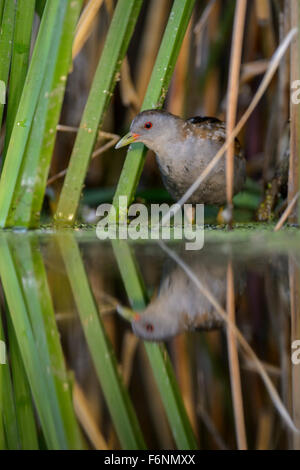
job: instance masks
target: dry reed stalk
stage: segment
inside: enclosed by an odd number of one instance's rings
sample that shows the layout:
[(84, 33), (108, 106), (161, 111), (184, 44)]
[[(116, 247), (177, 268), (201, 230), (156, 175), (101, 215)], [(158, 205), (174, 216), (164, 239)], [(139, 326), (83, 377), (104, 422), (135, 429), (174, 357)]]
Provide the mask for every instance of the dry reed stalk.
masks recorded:
[[(279, 67), (278, 94), (278, 119), (279, 141), (284, 132), (287, 123), (289, 118), (289, 78), (290, 70), (288, 57), (287, 56), (283, 58)], [(283, 39), (291, 27), (290, 22), (290, 0), (284, 0), (284, 8), (279, 17), (279, 26), (280, 42)], [(278, 149), (278, 157), (279, 155), (280, 149)]]
[[(269, 313), (270, 323), (270, 332), (272, 331), (275, 336), (278, 349), (279, 361), (277, 378), (276, 382), (280, 388), (282, 400), (287, 409), (291, 411), (290, 385), (289, 387), (291, 372), (290, 357), (288, 345), (290, 340), (289, 313), (284, 296), (281, 291), (282, 277), (277, 275), (277, 279), (274, 283), (274, 264), (271, 262), (266, 268), (264, 278), (264, 290), (267, 303), (267, 309)], [(274, 371), (266, 366), (266, 371), (275, 378), (276, 378), (274, 366), (273, 367)], [(277, 268), (281, 271), (281, 266)]]
[[(263, 95), (274, 75), (283, 56), (297, 32), (297, 28), (293, 28), (289, 33), (277, 49), (271, 61), (268, 70), (265, 75), (260, 86), (247, 109), (231, 134), (227, 138), (226, 142), (224, 144), (207, 166), (205, 170), (199, 176), (177, 203), (176, 208), (172, 212), (173, 216), (177, 213), (185, 202), (187, 202), (192, 195), (208, 175), (222, 157), (230, 145), (237, 136), (251, 115), (253, 111)], [(170, 220), (170, 211), (168, 211), (162, 219), (161, 224), (162, 225)]]
[(102, 154), (112, 147), (114, 147), (120, 138), (120, 136), (115, 134), (111, 134), (110, 141), (106, 143), (106, 144), (95, 150), (93, 152), (91, 157), (92, 159)]
[(258, 60), (247, 63), (244, 63), (241, 67), (240, 86), (241, 86), (251, 81), (258, 76), (264, 74), (268, 68), (269, 64), (269, 60), (267, 59), (260, 59), (262, 60)]
[[(210, 377), (206, 379), (208, 381), (207, 388), (207, 392), (209, 396), (207, 400), (207, 409), (210, 410), (210, 416), (216, 427), (221, 435), (224, 435), (226, 431), (228, 425), (226, 417), (224, 413), (224, 401), (225, 397), (224, 384), (221, 378), (218, 381), (218, 377), (214, 377), (212, 370), (210, 373)], [(219, 330), (206, 335), (206, 340), (208, 349), (213, 355), (214, 358), (217, 358), (223, 355), (223, 352), (221, 344), (221, 338), (222, 332)], [(224, 378), (225, 376), (225, 370), (224, 372)], [(216, 359), (211, 359), (213, 361)]]
[[(231, 52), (230, 65), (229, 69), (230, 73), (228, 85), (227, 98), (226, 133), (228, 137), (232, 132), (235, 126), (237, 113), (239, 90), (239, 81), (241, 65), (242, 49), (244, 33), (246, 9), (247, 9), (247, 0), (239, 0), (236, 5)], [(226, 185), (227, 209), (229, 212), (229, 225), (231, 226), (232, 222), (233, 210), (234, 178), (234, 164), (235, 146), (233, 141), (228, 148), (226, 156)]]
[[(269, 181), (274, 177), (274, 173), (271, 169), (276, 165), (273, 158), (276, 153), (278, 146), (278, 142), (274, 138), (278, 131), (278, 103), (275, 99), (270, 105), (270, 116), (268, 120), (265, 140), (264, 145), (263, 155), (262, 174), (263, 187), (266, 188)], [(273, 162), (273, 165), (270, 164)]]
[[(299, 162), (298, 162), (300, 151), (300, 109), (298, 104), (294, 104), (291, 99), (290, 106), (290, 151), (289, 170), (288, 193), (288, 203), (290, 204), (299, 189)], [(294, 37), (291, 47), (290, 55), (291, 79), (291, 83), (296, 80), (299, 80), (300, 62), (300, 56), (299, 31), (298, 35)], [(300, 16), (300, 8), (298, 0), (291, 0), (291, 27), (297, 27)], [(297, 222), (296, 208), (289, 218), (290, 222), (293, 223)]]
[[(290, 82), (289, 84), (290, 76), (290, 62), (288, 56), (285, 56), (281, 62), (279, 68), (278, 79), (277, 104), (275, 112), (276, 117), (271, 117), (272, 120), (276, 120), (276, 126), (273, 131), (273, 135), (277, 135), (278, 137), (274, 143), (276, 146), (272, 154), (275, 155), (278, 163), (282, 157), (282, 147), (281, 142), (286, 139), (289, 116), (289, 110)], [(290, 22), (290, 0), (284, 0), (283, 5), (283, 10), (278, 11), (279, 19), (279, 39), (280, 43), (291, 27)], [(272, 168), (271, 161), (271, 156), (267, 156), (264, 168), (263, 178), (265, 185), (268, 181), (267, 176), (267, 172)], [(275, 166), (275, 161), (273, 164), (273, 169)], [(274, 175), (274, 170), (272, 173), (272, 178)], [(270, 139), (274, 139), (272, 135)]]
[(109, 16), (112, 17), (113, 13), (114, 5), (114, 0), (105, 0), (105, 4), (106, 8), (107, 11)]
[(275, 335), (278, 348), (279, 362), (276, 375), (276, 367), (267, 364), (265, 367), (267, 372), (276, 379), (277, 378), (276, 382), (280, 388), (282, 400), (287, 409), (291, 409), (291, 405), (289, 389), (290, 373), (290, 358), (287, 352), (287, 343), (289, 340), (289, 321), (287, 309), (281, 291), (281, 275), (274, 283), (274, 266), (272, 262), (266, 266), (264, 277), (264, 291), (267, 303), (267, 309), (269, 313), (270, 323), (270, 332), (272, 331)]
[(251, 0), (247, 13), (247, 33), (244, 38), (244, 62), (251, 62), (257, 59), (257, 48), (259, 33), (259, 29), (255, 8), (255, 3)]
[(164, 243), (160, 241), (158, 243), (162, 250), (166, 252), (170, 258), (174, 260), (183, 270), (200, 291), (209, 301), (218, 313), (227, 326), (230, 328), (246, 356), (252, 360), (256, 367), (257, 372), (263, 381), (273, 403), (289, 429), (296, 433), (300, 434), (300, 429), (296, 427), (296, 426), (283, 403), (276, 389), (265, 370), (263, 365), (250, 345), (237, 327), (228, 317), (226, 312), (218, 302), (208, 288), (202, 284), (202, 283), (185, 262), (173, 251), (168, 248)]
[(280, 381), (279, 382), (281, 391), (281, 395), (286, 408), (290, 410), (292, 405), (292, 400), (290, 390), (291, 367), (290, 346), (290, 312), (287, 306), (282, 294), (278, 296), (278, 305), (277, 310), (279, 314), (277, 331), (279, 331), (278, 337), (279, 357), (279, 367), (281, 371)]
[(220, 93), (219, 95), (220, 87), (220, 70), (217, 68), (215, 68), (210, 71), (209, 79), (207, 80), (203, 94), (203, 105), (204, 115), (210, 116), (214, 116), (218, 115), (219, 106), (220, 102)]
[[(256, 0), (256, 2), (252, 2), (255, 8), (253, 10), (255, 16), (256, 30), (256, 36), (254, 40), (254, 43), (260, 42), (263, 53), (266, 57), (270, 57), (276, 48), (276, 34), (274, 30), (274, 24), (273, 20), (270, 0), (266, 0), (260, 1)], [(273, 157), (276, 153), (277, 147), (273, 137), (278, 131), (277, 127), (278, 119), (278, 100), (274, 90), (275, 86), (271, 86), (266, 97), (267, 105), (270, 109), (270, 118), (267, 124), (267, 137), (263, 152), (264, 154), (264, 158), (262, 170), (263, 175), (262, 179), (265, 188), (267, 182), (273, 177), (273, 174), (270, 175), (270, 169), (274, 160)], [(279, 43), (280, 43), (284, 36), (279, 38)], [(252, 51), (256, 54), (258, 51)], [(255, 132), (259, 132), (257, 128)], [(280, 65), (282, 65), (283, 59)]]
[(279, 231), (282, 227), (288, 218), (291, 214), (298, 200), (300, 193), (300, 192), (297, 192), (292, 199), (282, 215), (276, 225), (274, 229), (275, 232)]
[(263, 24), (268, 23), (270, 16), (270, 7), (269, 0), (255, 0), (255, 8), (257, 19), (259, 23), (259, 24)]
[[(291, 345), (296, 340), (300, 340), (300, 270), (294, 258), (290, 256), (289, 259), (289, 275), (290, 297), (291, 319)], [(292, 386), (292, 409), (294, 421), (296, 426), (300, 427), (300, 370), (299, 365), (293, 364), (291, 372)], [(300, 435), (294, 434), (292, 439), (293, 441), (293, 446), (294, 450), (300, 450)]]
[(143, 344), (139, 351), (139, 356), (141, 363), (141, 370), (142, 372), (140, 380), (144, 385), (145, 397), (144, 399), (149, 409), (149, 413), (152, 420), (154, 429), (157, 434), (157, 439), (162, 449), (174, 449), (174, 442), (164, 407), (153, 373), (144, 345)]
[(93, 446), (97, 450), (108, 450), (108, 446), (94, 418), (94, 414), (90, 407), (89, 401), (87, 399), (83, 391), (76, 381), (73, 388), (73, 399), (75, 412), (78, 419), (89, 440)]
[[(211, 116), (216, 116), (219, 110), (220, 100), (220, 70), (218, 66), (213, 66), (209, 73), (209, 79), (206, 80), (205, 87), (202, 94), (203, 98), (203, 105), (204, 115)], [(216, 39), (218, 35), (221, 21), (221, 2), (214, 2), (211, 8), (210, 14), (207, 19), (207, 34), (209, 43), (213, 43)]]
[(196, 67), (199, 67), (201, 63), (201, 58), (202, 42), (204, 30), (210, 15), (213, 9), (215, 1), (217, 0), (210, 0), (206, 7), (205, 8), (199, 20), (195, 26), (194, 29), (196, 48), (197, 48), (196, 55)]
[[(281, 376), (281, 370), (278, 366), (271, 364), (268, 363), (264, 361), (261, 361), (266, 371), (270, 375), (274, 377), (275, 378), (277, 378)], [(246, 360), (244, 364), (243, 363), (242, 368), (248, 371), (255, 372), (256, 372), (255, 364), (251, 361), (250, 360)]]
[[(280, 160), (282, 151), (280, 143), (284, 137), (289, 116), (289, 61), (288, 56), (284, 56), (279, 66), (277, 95), (271, 105), (267, 136), (264, 153), (263, 176), (264, 187), (274, 176), (274, 170), (275, 165), (274, 156), (276, 156), (278, 162)], [(282, 41), (290, 29), (290, 0), (285, 0), (284, 2), (283, 11), (278, 11), (279, 19), (279, 41)], [(278, 136), (275, 142), (274, 135)]]
[(177, 61), (172, 81), (168, 102), (168, 108), (170, 112), (176, 115), (182, 116), (184, 112), (185, 96), (185, 91), (186, 83), (188, 75), (189, 57), (192, 35), (193, 14), (191, 19), (184, 38), (179, 55)]
[(263, 410), (259, 415), (258, 420), (258, 429), (256, 443), (256, 450), (267, 450), (269, 449), (269, 445), (271, 441), (272, 431), (273, 425), (273, 421), (271, 412)]
[(56, 131), (69, 132), (78, 132), (79, 128), (77, 127), (65, 125), (58, 124), (56, 128), (58, 130)]
[(133, 369), (133, 364), (139, 340), (132, 332), (126, 332), (123, 339), (121, 358), (122, 370), (122, 375), (124, 383), (128, 389), (129, 387)]
[(272, 55), (276, 47), (275, 32), (273, 26), (271, 6), (270, 0), (255, 0), (255, 12), (258, 24), (263, 29), (262, 40), (262, 44), (265, 51), (264, 51), (267, 56)]
[(157, 0), (153, 0), (150, 4), (145, 25), (138, 57), (136, 73), (136, 89), (141, 102), (144, 98), (148, 84), (152, 71), (159, 48), (163, 32), (163, 29), (166, 23), (170, 5), (168, 1)]
[(207, 430), (211, 435), (220, 450), (228, 450), (228, 449), (216, 427), (213, 421), (207, 412), (204, 406), (198, 406), (198, 407), (197, 411)]
[(131, 107), (133, 114), (137, 114), (141, 106), (141, 102), (132, 81), (130, 70), (129, 62), (127, 57), (125, 57), (121, 69), (121, 76), (120, 87), (121, 97), (123, 105), (127, 107)]
[(193, 430), (197, 439), (199, 438), (197, 430), (197, 417), (195, 413), (195, 405), (193, 395), (193, 387), (192, 366), (189, 355), (188, 350), (188, 336), (185, 334), (181, 334), (173, 339), (172, 344), (174, 352), (176, 368), (176, 373), (182, 396), (185, 408)]
[[(239, 450), (247, 450), (247, 442), (245, 425), (243, 400), (241, 384), (239, 360), (236, 339), (233, 331), (229, 328), (227, 328), (227, 340), (230, 375), (232, 397), (234, 414), (237, 445)], [(227, 314), (230, 321), (235, 325), (235, 303), (234, 280), (232, 261), (228, 261), (227, 274), (227, 295), (226, 299), (227, 310)]]
[(103, 0), (90, 0), (84, 9), (79, 19), (75, 34), (75, 37), (72, 50), (72, 59), (74, 60), (82, 48), (92, 32), (94, 24), (96, 20), (97, 15), (100, 8), (102, 6)]
[[(93, 159), (104, 153), (111, 148), (114, 147), (120, 138), (120, 136), (116, 134), (112, 134), (104, 131), (99, 131), (99, 137), (110, 139), (106, 144), (95, 150), (92, 154), (91, 159)], [(47, 186), (52, 184), (59, 179), (65, 176), (67, 172), (68, 168), (67, 168), (57, 173), (49, 178), (47, 182)], [(58, 125), (56, 129), (60, 131), (71, 132), (77, 132), (79, 128), (68, 126)]]

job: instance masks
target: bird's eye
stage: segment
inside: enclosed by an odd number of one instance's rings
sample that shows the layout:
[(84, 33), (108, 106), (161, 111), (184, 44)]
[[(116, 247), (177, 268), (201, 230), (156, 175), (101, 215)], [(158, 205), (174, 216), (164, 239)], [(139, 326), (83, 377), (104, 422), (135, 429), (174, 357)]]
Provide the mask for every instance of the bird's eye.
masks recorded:
[(152, 324), (148, 323), (147, 325), (146, 323), (146, 330), (149, 332), (153, 332), (154, 328)]
[(144, 124), (144, 128), (146, 129), (150, 129), (152, 127), (152, 123), (151, 122), (147, 122)]

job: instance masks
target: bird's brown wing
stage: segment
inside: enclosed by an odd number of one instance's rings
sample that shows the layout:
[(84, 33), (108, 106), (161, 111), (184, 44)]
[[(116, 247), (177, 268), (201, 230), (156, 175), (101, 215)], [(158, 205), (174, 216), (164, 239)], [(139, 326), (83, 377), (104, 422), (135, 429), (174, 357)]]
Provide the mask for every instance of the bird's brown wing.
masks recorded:
[[(214, 140), (218, 141), (222, 144), (224, 144), (226, 140), (226, 123), (214, 117), (205, 117), (198, 116), (187, 119), (187, 122), (192, 125), (196, 126), (197, 130), (201, 136)], [(243, 158), (243, 154), (241, 146), (239, 140), (235, 137), (235, 155), (238, 157)]]

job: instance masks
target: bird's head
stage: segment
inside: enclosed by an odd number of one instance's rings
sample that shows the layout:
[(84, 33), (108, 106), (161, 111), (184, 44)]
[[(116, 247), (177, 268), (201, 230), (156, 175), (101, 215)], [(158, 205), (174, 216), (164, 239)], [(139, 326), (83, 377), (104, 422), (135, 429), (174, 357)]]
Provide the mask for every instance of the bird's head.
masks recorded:
[(177, 128), (180, 118), (177, 117), (165, 111), (159, 110), (148, 110), (142, 112), (136, 116), (132, 122), (129, 133), (124, 136), (118, 143), (115, 148), (118, 149), (135, 142), (142, 142), (155, 152), (162, 139), (166, 141), (173, 136), (172, 135), (177, 133)]
[(172, 315), (165, 314), (165, 312), (160, 310), (155, 300), (152, 304), (151, 302), (144, 312), (136, 315), (132, 322), (132, 328), (135, 335), (144, 340), (151, 341), (164, 341), (175, 336), (181, 332), (182, 328), (180, 321), (180, 317), (176, 316), (173, 319)]

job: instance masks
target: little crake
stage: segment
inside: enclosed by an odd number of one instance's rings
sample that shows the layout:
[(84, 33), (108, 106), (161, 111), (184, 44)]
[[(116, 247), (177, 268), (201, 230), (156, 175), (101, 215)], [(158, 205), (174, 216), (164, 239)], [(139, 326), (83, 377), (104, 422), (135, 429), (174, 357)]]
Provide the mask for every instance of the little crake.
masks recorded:
[[(173, 198), (177, 201), (184, 194), (206, 167), (224, 143), (226, 139), (226, 129), (224, 123), (215, 118), (203, 117), (196, 117), (184, 120), (167, 112), (159, 110), (150, 110), (139, 113), (132, 122), (129, 133), (120, 140), (116, 147), (116, 149), (135, 142), (141, 142), (155, 152), (164, 185)], [(222, 206), (226, 201), (226, 193), (225, 156), (216, 165), (208, 176), (191, 197), (188, 202), (210, 204)], [(234, 176), (234, 194), (238, 193), (243, 187), (246, 176), (246, 169), (245, 160), (239, 143), (236, 138), (235, 143)]]

